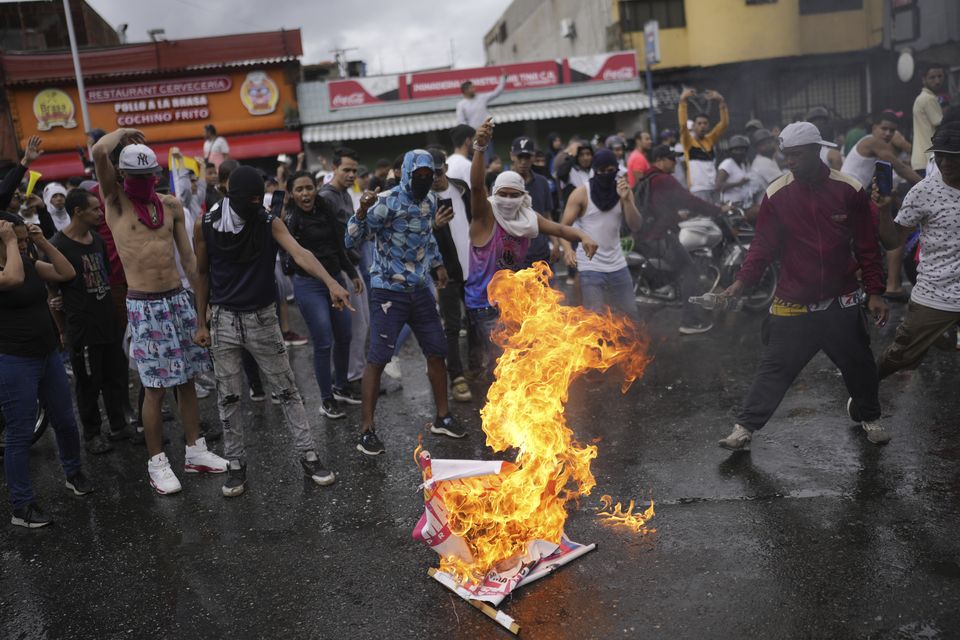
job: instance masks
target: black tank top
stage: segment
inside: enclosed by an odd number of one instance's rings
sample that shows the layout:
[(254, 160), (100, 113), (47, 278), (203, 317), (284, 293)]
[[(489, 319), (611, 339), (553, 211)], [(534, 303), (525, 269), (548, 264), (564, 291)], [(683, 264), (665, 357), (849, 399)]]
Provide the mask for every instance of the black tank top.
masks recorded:
[(47, 290), (32, 261), (24, 257), (23, 264), (25, 278), (22, 285), (14, 289), (0, 290), (0, 353), (20, 357), (40, 357), (45, 356), (55, 349), (59, 342), (47, 301)]
[(275, 303), (276, 297), (276, 286), (274, 270), (278, 247), (270, 229), (274, 217), (264, 210), (258, 217), (256, 223), (267, 225), (269, 229), (263, 235), (265, 246), (256, 259), (246, 264), (240, 264), (226, 260), (218, 244), (218, 234), (213, 231), (213, 225), (220, 214), (219, 210), (205, 214), (201, 228), (207, 248), (209, 268), (210, 303), (232, 311), (247, 312), (258, 310)]

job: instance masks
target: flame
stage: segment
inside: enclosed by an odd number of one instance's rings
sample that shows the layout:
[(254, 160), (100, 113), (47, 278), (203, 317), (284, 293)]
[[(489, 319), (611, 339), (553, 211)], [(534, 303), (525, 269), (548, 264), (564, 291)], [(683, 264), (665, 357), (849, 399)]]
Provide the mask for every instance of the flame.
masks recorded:
[(634, 512), (635, 503), (632, 499), (625, 510), (619, 501), (611, 508), (614, 499), (609, 495), (603, 495), (600, 499), (602, 506), (598, 511), (598, 515), (602, 517), (604, 522), (614, 525), (627, 527), (638, 533), (654, 533), (656, 529), (649, 529), (646, 525), (655, 515), (653, 500), (646, 510)]
[(591, 312), (579, 307), (562, 306), (563, 294), (549, 287), (551, 272), (546, 263), (538, 262), (534, 267), (517, 272), (497, 271), (487, 288), (490, 300), (499, 306), (502, 325), (493, 338), (503, 349), (481, 416), (487, 444), (496, 452), (517, 449), (514, 469), (498, 475), (496, 487), (477, 479), (459, 482), (443, 494), (452, 533), (464, 538), (474, 559), (471, 563), (451, 556), (441, 561), (441, 568), (461, 578), (482, 578), (493, 568), (504, 569), (526, 553), (528, 542), (538, 539), (559, 543), (567, 516), (566, 504), (590, 493), (596, 482), (589, 465), (599, 452), (596, 446), (578, 443), (565, 423), (564, 408), (571, 380), (590, 369), (605, 370), (618, 364), (624, 373), (623, 392), (641, 375), (649, 361), (647, 354), (648, 338), (625, 317)]

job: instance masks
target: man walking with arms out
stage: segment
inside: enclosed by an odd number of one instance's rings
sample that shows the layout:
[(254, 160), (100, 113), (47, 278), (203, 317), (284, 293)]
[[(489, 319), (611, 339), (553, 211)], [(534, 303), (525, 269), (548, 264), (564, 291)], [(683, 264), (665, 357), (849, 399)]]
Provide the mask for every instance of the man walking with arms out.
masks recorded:
[[(185, 472), (224, 473), (228, 463), (208, 450), (204, 438), (199, 437), (199, 411), (194, 382), (196, 376), (212, 369), (208, 353), (192, 341), (197, 329), (197, 317), (189, 295), (182, 287), (174, 256), (178, 251), (184, 272), (195, 289), (197, 280), (195, 256), (189, 240), (182, 207), (175, 197), (158, 195), (155, 190), (159, 167), (154, 152), (144, 144), (144, 135), (135, 129), (119, 129), (99, 139), (92, 151), (108, 223), (124, 268), (128, 284), (127, 305), (131, 336), (131, 349), (145, 392), (143, 422), (149, 457), (148, 470), (152, 485), (159, 494), (179, 493), (181, 485), (163, 451), (161, 407), (166, 388), (176, 388), (186, 441)], [(110, 163), (110, 155), (117, 146), (122, 147), (117, 169)], [(117, 182), (117, 170), (123, 178), (123, 184)]]
[(817, 127), (804, 121), (786, 126), (779, 139), (790, 171), (769, 186), (760, 208), (755, 239), (734, 284), (723, 295), (739, 296), (744, 287), (756, 283), (772, 260), (781, 260), (781, 273), (775, 297), (763, 331), (764, 346), (759, 367), (731, 434), (718, 442), (720, 446), (733, 451), (748, 449), (753, 433), (765, 426), (798, 374), (819, 351), (823, 350), (840, 370), (869, 442), (884, 444), (891, 439), (879, 423), (878, 375), (862, 306), (863, 297), (856, 276), (860, 269), (868, 298), (867, 306), (877, 325), (885, 324), (888, 310), (882, 298), (883, 286), (879, 245), (867, 195), (857, 182), (820, 162), (820, 147), (833, 145), (822, 140)]
[[(276, 311), (273, 267), (279, 246), (283, 247), (298, 264), (318, 279), (325, 281), (337, 306), (344, 307), (350, 295), (327, 272), (314, 255), (296, 243), (284, 223), (263, 209), (264, 184), (259, 172), (251, 167), (240, 167), (231, 174), (226, 198), (196, 223), (194, 234), (198, 271), (197, 305), (199, 320), (196, 342), (203, 347), (211, 347), (215, 362), (219, 412), (224, 434), (224, 453), (230, 464), (222, 494), (227, 497), (236, 497), (246, 490), (246, 465), (242, 424), (238, 415), (239, 403), (243, 390), (242, 355), (245, 350), (252, 354), (272, 391), (280, 400), (285, 419), (292, 432), (305, 474), (320, 486), (335, 482), (335, 473), (326, 469), (319, 459), (301, 398), (289, 362)], [(212, 304), (212, 332), (206, 321), (208, 304)]]

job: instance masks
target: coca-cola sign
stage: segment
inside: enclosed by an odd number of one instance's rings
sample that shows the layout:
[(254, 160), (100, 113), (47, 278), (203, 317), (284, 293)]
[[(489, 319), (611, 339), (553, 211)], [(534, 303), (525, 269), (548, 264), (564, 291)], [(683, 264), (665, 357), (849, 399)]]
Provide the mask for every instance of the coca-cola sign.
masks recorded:
[(462, 82), (470, 81), (478, 93), (492, 91), (498, 84), (502, 75), (507, 75), (504, 91), (511, 91), (555, 86), (563, 84), (583, 82), (615, 82), (628, 81), (637, 77), (636, 52), (628, 51), (544, 61), (485, 67), (346, 79), (328, 82), (329, 108), (333, 110), (360, 107), (394, 101), (445, 98), (460, 96)]

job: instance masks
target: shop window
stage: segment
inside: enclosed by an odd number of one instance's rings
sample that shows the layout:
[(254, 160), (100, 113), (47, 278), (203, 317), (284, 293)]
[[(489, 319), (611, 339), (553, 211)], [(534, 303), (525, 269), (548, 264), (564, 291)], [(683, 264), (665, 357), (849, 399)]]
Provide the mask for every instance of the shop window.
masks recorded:
[(622, 0), (620, 4), (620, 14), (622, 27), (624, 32), (635, 31), (642, 31), (645, 23), (651, 20), (657, 20), (661, 29), (682, 28), (686, 26), (684, 4), (683, 0)]
[(799, 11), (800, 15), (808, 15), (857, 10), (863, 10), (863, 0), (799, 0)]
[(817, 106), (826, 106), (837, 118), (854, 119), (865, 112), (865, 93), (863, 67), (854, 65), (828, 69), (823, 68), (785, 71), (777, 75), (774, 91), (763, 91), (758, 93), (758, 111), (773, 122), (778, 121), (786, 123), (803, 118), (810, 108)]

